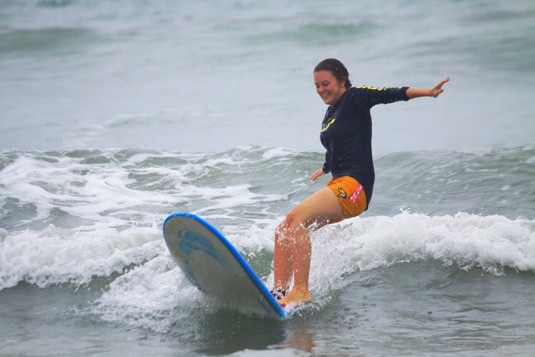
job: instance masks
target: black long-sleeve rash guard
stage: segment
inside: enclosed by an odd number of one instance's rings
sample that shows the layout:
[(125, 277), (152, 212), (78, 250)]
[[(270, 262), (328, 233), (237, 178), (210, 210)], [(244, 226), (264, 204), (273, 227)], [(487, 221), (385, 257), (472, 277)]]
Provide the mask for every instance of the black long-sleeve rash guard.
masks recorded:
[(321, 142), (327, 151), (323, 171), (327, 173), (331, 172), (334, 178), (345, 176), (350, 176), (357, 180), (363, 187), (366, 194), (368, 206), (372, 196), (375, 177), (371, 145), (372, 131), (372, 124), (370, 110), (375, 104), (384, 104), (409, 100), (406, 93), (408, 87), (398, 88), (378, 88), (364, 86), (348, 88), (335, 103), (328, 108), (322, 124), (322, 130), (320, 136)]

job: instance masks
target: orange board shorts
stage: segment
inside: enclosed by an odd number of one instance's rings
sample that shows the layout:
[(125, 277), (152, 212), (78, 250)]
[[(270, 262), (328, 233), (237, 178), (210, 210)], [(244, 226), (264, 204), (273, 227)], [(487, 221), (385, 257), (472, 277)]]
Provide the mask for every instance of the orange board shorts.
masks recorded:
[(333, 220), (330, 222), (338, 222), (348, 218), (355, 217), (361, 214), (366, 209), (367, 205), (366, 195), (363, 186), (355, 179), (349, 176), (342, 176), (344, 177), (333, 178), (327, 185), (336, 196), (342, 209), (342, 218)]

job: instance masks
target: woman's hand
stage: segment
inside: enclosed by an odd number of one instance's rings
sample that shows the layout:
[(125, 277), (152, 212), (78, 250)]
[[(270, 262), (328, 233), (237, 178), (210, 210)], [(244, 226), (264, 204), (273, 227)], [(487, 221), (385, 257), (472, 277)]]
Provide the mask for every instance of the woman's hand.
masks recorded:
[(409, 88), (408, 88), (406, 93), (408, 98), (411, 99), (421, 97), (430, 97), (437, 98), (440, 94), (444, 92), (443, 85), (449, 81), (451, 77), (448, 77), (444, 79), (433, 88), (431, 89)]
[(314, 181), (325, 174), (323, 171), (323, 168), (321, 168), (317, 170), (310, 176), (311, 181)]
[(430, 91), (430, 95), (428, 96), (431, 96), (435, 98), (439, 96), (444, 90), (442, 89), (443, 85), (449, 81), (450, 79), (450, 77), (448, 77), (444, 79), (433, 88)]

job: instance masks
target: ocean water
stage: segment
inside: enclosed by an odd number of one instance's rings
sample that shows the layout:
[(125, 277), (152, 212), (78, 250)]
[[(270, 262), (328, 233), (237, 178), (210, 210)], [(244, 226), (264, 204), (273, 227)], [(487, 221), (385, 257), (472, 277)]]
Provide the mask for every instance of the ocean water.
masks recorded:
[[(290, 2), (225, 1), (156, 1), (8, 0), (0, 2), (0, 338), (0, 355), (408, 355), (531, 356), (535, 347), (535, 39), (535, 3), (531, 1), (324, 1)], [(168, 253), (161, 232), (164, 219), (174, 211), (198, 213), (224, 233), (268, 285), (272, 282), (273, 230), (293, 206), (326, 184), (327, 176), (313, 183), (307, 178), (324, 160), (318, 133), (325, 109), (312, 84), (312, 68), (326, 57), (338, 57), (348, 66), (354, 85), (430, 87), (446, 76), (453, 78), (439, 99), (428, 98), (373, 108), (374, 150), (377, 178), (371, 208), (361, 216), (314, 232), (311, 277), (312, 304), (290, 308), (291, 318), (282, 322), (245, 315), (209, 300), (188, 282)]]

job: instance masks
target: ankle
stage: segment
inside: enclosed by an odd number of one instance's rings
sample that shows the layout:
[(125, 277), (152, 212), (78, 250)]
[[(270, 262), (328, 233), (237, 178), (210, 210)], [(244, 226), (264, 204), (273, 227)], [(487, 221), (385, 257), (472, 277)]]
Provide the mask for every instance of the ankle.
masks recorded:
[(308, 286), (293, 286), (295, 287), (291, 290), (294, 291), (297, 293), (301, 295), (308, 295), (310, 294)]

